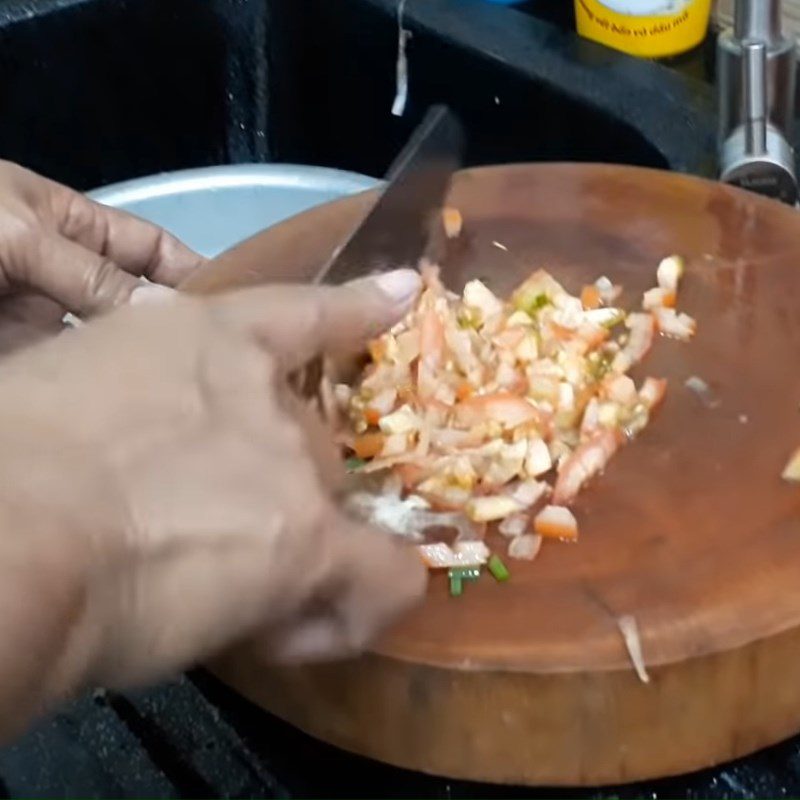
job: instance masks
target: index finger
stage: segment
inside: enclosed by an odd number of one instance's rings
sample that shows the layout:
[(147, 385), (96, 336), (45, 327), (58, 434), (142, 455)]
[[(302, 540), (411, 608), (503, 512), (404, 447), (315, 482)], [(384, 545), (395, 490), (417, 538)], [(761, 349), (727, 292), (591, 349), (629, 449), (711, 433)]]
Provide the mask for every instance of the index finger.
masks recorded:
[(158, 226), (127, 212), (97, 203), (72, 190), (68, 190), (59, 230), (63, 236), (111, 260), (126, 272), (169, 286), (175, 286), (206, 260), (182, 243), (174, 236)]

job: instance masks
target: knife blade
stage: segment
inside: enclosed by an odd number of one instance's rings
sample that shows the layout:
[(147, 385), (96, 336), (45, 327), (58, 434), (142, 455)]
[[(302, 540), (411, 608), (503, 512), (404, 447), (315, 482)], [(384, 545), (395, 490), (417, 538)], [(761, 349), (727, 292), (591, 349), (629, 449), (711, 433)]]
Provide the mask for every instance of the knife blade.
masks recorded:
[(460, 168), (464, 146), (464, 136), (460, 122), (446, 106), (436, 105), (429, 110), (387, 172), (387, 183), (375, 204), (340, 248), (318, 274), (317, 281), (337, 285), (379, 271), (404, 267), (415, 267), (426, 251), (429, 242), (433, 217), (443, 206), (453, 172)]
[[(453, 172), (460, 168), (464, 145), (464, 135), (459, 121), (446, 106), (436, 105), (429, 110), (387, 172), (387, 184), (373, 206), (317, 275), (316, 282), (338, 285), (376, 272), (408, 266), (415, 267), (427, 249), (432, 229), (432, 217), (442, 208)], [(316, 396), (323, 372), (323, 359), (318, 356), (291, 378), (291, 383), (301, 397), (310, 398)]]

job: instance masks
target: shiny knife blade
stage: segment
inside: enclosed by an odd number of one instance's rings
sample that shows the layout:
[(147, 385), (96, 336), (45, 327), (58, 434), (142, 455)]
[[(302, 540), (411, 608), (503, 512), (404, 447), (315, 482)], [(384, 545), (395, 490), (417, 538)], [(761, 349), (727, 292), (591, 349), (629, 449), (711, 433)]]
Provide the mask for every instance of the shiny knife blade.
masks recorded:
[(317, 281), (336, 285), (379, 271), (407, 266), (415, 267), (426, 251), (430, 238), (432, 218), (443, 206), (453, 172), (460, 167), (464, 146), (464, 135), (459, 121), (447, 107), (438, 105), (430, 109), (388, 171), (386, 186), (374, 205), (347, 240), (318, 274)]

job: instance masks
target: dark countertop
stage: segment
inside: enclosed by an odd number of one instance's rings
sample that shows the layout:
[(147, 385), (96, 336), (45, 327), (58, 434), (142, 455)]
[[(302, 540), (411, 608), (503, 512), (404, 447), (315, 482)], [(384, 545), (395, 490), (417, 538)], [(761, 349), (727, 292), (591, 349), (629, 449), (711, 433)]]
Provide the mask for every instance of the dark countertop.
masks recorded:
[(722, 768), (671, 779), (606, 789), (526, 789), (446, 780), (398, 769), (346, 753), (316, 741), (255, 708), (202, 672), (144, 691), (123, 694), (99, 693), (76, 702), (39, 726), (13, 746), (0, 751), (0, 796), (101, 798), (174, 797), (461, 798), (720, 798), (800, 797), (800, 741), (796, 739)]

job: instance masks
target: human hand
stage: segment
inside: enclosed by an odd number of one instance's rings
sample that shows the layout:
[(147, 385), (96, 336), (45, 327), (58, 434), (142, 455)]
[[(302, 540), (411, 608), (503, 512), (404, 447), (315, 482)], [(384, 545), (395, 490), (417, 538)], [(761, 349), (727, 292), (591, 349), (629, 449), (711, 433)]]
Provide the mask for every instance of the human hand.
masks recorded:
[(0, 161), (0, 354), (61, 331), (64, 313), (69, 311), (81, 317), (95, 315), (127, 302), (143, 276), (159, 284), (174, 286), (204, 260), (160, 228), (126, 213), (91, 201), (79, 193), (6, 161)]
[(419, 276), (407, 270), (341, 287), (277, 286), (204, 299), (176, 297), (163, 304), (124, 308), (72, 333), (10, 357), (0, 368), (0, 435), (5, 444), (0, 469), (0, 666), (24, 663), (24, 676), (0, 675), (0, 688), (35, 684), (46, 703), (86, 683), (117, 686), (151, 680), (184, 667), (240, 639), (254, 636), (268, 659), (295, 661), (357, 653), (388, 623), (421, 597), (427, 577), (415, 555), (390, 537), (346, 517), (334, 501), (342, 470), (328, 432), (303, 412), (289, 390), (287, 376), (322, 351), (334, 355), (354, 349), (405, 314), (419, 289)]

